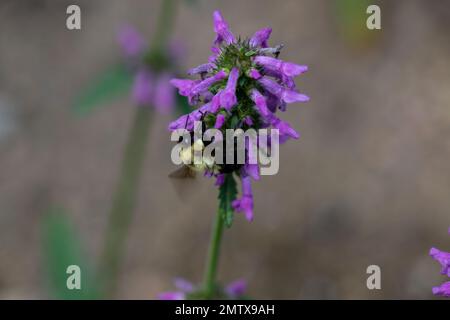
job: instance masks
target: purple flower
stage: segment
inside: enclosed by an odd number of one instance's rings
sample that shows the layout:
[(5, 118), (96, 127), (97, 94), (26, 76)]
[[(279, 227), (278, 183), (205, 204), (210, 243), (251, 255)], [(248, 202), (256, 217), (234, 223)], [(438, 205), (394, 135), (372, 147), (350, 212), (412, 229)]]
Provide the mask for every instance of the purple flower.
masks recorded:
[(214, 46), (212, 47), (211, 48), (212, 55), (208, 58), (209, 63), (214, 63), (219, 55), (220, 53), (220, 49), (217, 47)]
[(432, 290), (433, 294), (439, 296), (450, 298), (450, 281), (448, 281), (439, 286), (433, 287)]
[(249, 44), (253, 47), (260, 47), (265, 48), (269, 45), (268, 44), (267, 42), (270, 37), (272, 30), (271, 28), (263, 28), (255, 33), (250, 39)]
[(193, 75), (200, 74), (208, 73), (214, 69), (215, 65), (212, 63), (205, 63), (207, 64), (203, 64), (189, 70), (188, 73), (189, 75)]
[(137, 30), (130, 26), (125, 26), (120, 29), (118, 36), (118, 40), (119, 44), (122, 48), (124, 55), (128, 58), (135, 58), (141, 55), (145, 49), (146, 45), (141, 34), (137, 32)]
[(225, 174), (218, 174), (216, 177), (216, 179), (215, 186), (219, 186), (223, 185), (223, 184), (225, 180)]
[(266, 118), (270, 117), (271, 113), (267, 106), (266, 98), (256, 89), (252, 89), (250, 97), (255, 104), (260, 114), (265, 118)]
[(181, 278), (176, 278), (174, 281), (175, 286), (178, 290), (179, 291), (164, 292), (158, 295), (158, 299), (163, 300), (185, 300), (187, 295), (187, 294), (192, 293), (195, 289), (194, 285), (186, 280), (185, 280)]
[(262, 76), (260, 72), (256, 69), (254, 69), (252, 68), (249, 72), (249, 76), (254, 79), (257, 80), (261, 78)]
[(250, 176), (243, 176), (242, 179), (242, 197), (239, 199), (233, 201), (232, 204), (233, 209), (237, 212), (242, 212), (246, 215), (245, 216), (248, 221), (252, 221), (253, 219), (253, 195), (251, 185), (251, 181)]
[(258, 56), (254, 58), (255, 62), (260, 65), (267, 69), (277, 71), (289, 77), (294, 77), (306, 72), (308, 69), (308, 67), (304, 65), (298, 65), (293, 63), (287, 62), (274, 58), (266, 56)]
[(170, 81), (170, 85), (171, 84), (179, 90), (179, 94), (186, 97), (190, 96), (193, 88), (194, 87), (200, 82), (199, 80), (181, 79), (173, 79), (171, 80)]
[(255, 180), (259, 180), (260, 179), (259, 170), (259, 165), (257, 164), (245, 164), (244, 166), (244, 170), (245, 174), (249, 176)]
[(197, 95), (202, 93), (208, 90), (210, 86), (223, 79), (227, 76), (226, 75), (225, 71), (221, 70), (214, 75), (204, 80), (197, 84), (192, 88), (191, 95)]
[(222, 106), (223, 107), (228, 110), (230, 110), (233, 106), (237, 104), (237, 98), (235, 93), (236, 91), (237, 82), (239, 77), (239, 71), (237, 68), (233, 68), (230, 72), (227, 84), (223, 92), (221, 93), (220, 98), (220, 102)]
[(225, 293), (232, 299), (236, 299), (242, 296), (245, 292), (247, 288), (247, 282), (243, 279), (239, 279), (234, 281), (227, 285), (225, 289)]
[(214, 128), (216, 129), (220, 129), (223, 125), (225, 122), (225, 116), (222, 114), (218, 114), (216, 118), (216, 120)]
[(214, 26), (214, 31), (217, 33), (216, 37), (215, 41), (214, 41), (216, 45), (220, 44), (224, 41), (228, 45), (236, 41), (235, 40), (234, 36), (231, 32), (229, 28), (228, 24), (223, 18), (220, 12), (216, 10), (213, 14)]
[(441, 274), (446, 275), (450, 278), (450, 253), (445, 252), (439, 250), (435, 248), (431, 248), (430, 253), (429, 253), (431, 257), (440, 263), (442, 267), (441, 272)]
[(133, 85), (132, 90), (132, 99), (134, 103), (140, 106), (148, 106), (152, 103), (153, 93), (153, 77), (150, 71), (146, 69), (142, 69), (135, 76)]
[(286, 103), (305, 102), (309, 101), (309, 97), (305, 95), (289, 89), (285, 89), (284, 87), (272, 80), (267, 77), (264, 77), (258, 80), (261, 85), (269, 92), (277, 97)]
[(299, 139), (300, 135), (285, 121), (282, 121), (281, 119), (274, 117), (272, 124), (273, 128), (279, 130), (279, 135), (280, 143), (284, 143), (285, 142), (290, 138), (295, 139)]
[(175, 105), (175, 93), (173, 87), (170, 83), (170, 79), (171, 77), (168, 73), (164, 73), (157, 78), (155, 89), (154, 99), (154, 103), (155, 107), (160, 113), (165, 114), (169, 114), (173, 109)]

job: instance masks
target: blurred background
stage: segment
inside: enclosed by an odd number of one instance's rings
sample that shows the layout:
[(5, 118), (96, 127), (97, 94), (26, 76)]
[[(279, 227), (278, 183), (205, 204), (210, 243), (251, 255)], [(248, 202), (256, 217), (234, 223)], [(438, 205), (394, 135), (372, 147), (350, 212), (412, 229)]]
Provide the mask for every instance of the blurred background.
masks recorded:
[[(255, 183), (255, 219), (251, 224), (238, 214), (233, 227), (225, 232), (218, 277), (225, 283), (238, 278), (248, 279), (250, 296), (263, 299), (432, 299), (431, 287), (445, 281), (439, 274), (439, 265), (427, 255), (431, 246), (449, 250), (450, 202), (450, 2), (417, 0), (369, 1), (381, 5), (382, 31), (367, 31), (365, 8), (354, 11), (351, 0), (215, 1), (181, 1), (171, 38), (181, 40), (185, 47), (182, 70), (206, 62), (213, 39), (212, 11), (219, 8), (235, 33), (246, 36), (265, 26), (274, 27), (270, 44), (285, 43), (282, 59), (308, 65), (311, 71), (299, 78), (298, 87), (312, 98), (308, 104), (291, 105), (284, 118), (303, 134), (299, 141), (290, 141), (281, 148), (279, 173)], [(122, 58), (115, 38), (118, 28), (125, 23), (132, 24), (151, 41), (161, 0), (99, 0), (93, 1), (1, 0), (0, 9), (0, 299), (43, 299), (53, 297), (50, 288), (43, 221), (51, 207), (63, 211), (80, 242), (84, 257), (92, 266), (98, 262), (124, 148), (136, 108), (127, 95), (107, 103), (84, 116), (76, 115), (71, 107), (75, 98), (98, 73)], [(117, 299), (153, 299), (160, 292), (172, 289), (172, 278), (180, 276), (196, 283), (201, 281), (210, 233), (217, 206), (217, 190), (207, 178), (198, 182), (199, 192), (184, 201), (179, 197), (167, 176), (174, 168), (170, 160), (171, 141), (166, 126), (176, 116), (155, 114), (152, 118), (136, 203), (118, 274)], [(66, 30), (66, 7), (74, 2), (82, 8), (82, 31)], [(366, 268), (371, 264), (380, 265), (382, 274), (382, 290), (368, 290)]]

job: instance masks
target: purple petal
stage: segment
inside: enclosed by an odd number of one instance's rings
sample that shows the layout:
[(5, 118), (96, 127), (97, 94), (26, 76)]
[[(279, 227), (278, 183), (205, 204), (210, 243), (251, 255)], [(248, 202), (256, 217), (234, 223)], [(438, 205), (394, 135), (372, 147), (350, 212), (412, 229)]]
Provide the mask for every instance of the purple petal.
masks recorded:
[(285, 62), (281, 60), (274, 58), (266, 56), (258, 56), (254, 58), (254, 62), (262, 66), (267, 69), (278, 71), (289, 77), (297, 76), (307, 71), (308, 67), (303, 65), (299, 65), (289, 62)]
[(221, 70), (214, 75), (204, 80), (197, 84), (192, 88), (191, 95), (197, 95), (202, 93), (203, 92), (208, 90), (212, 85), (226, 77), (226, 75), (225, 71)]
[(244, 167), (245, 174), (251, 177), (255, 180), (259, 180), (260, 178), (259, 169), (259, 165), (257, 164), (245, 164)]
[(244, 279), (240, 279), (232, 282), (226, 286), (225, 291), (229, 297), (234, 299), (238, 298), (244, 294), (247, 288), (247, 283)]
[(435, 248), (431, 248), (430, 253), (429, 253), (431, 257), (440, 263), (442, 267), (441, 272), (441, 274), (446, 275), (450, 277), (450, 253), (445, 252), (439, 250)]
[(272, 30), (271, 28), (263, 28), (255, 33), (252, 37), (249, 42), (250, 45), (254, 47), (260, 47), (260, 46), (264, 48), (268, 46), (268, 44), (267, 42), (270, 37)]
[(216, 129), (220, 129), (223, 125), (225, 122), (225, 116), (222, 114), (218, 114), (216, 118), (216, 120), (214, 128)]
[(136, 74), (133, 85), (132, 92), (132, 99), (134, 103), (140, 106), (148, 106), (152, 103), (153, 91), (153, 84), (152, 75), (150, 71), (143, 69)]
[(207, 64), (203, 64), (189, 70), (188, 73), (189, 75), (193, 75), (205, 73), (208, 73), (216, 66), (212, 63), (205, 63)]
[(223, 184), (225, 180), (225, 174), (218, 174), (216, 177), (216, 179), (215, 186), (219, 186), (223, 185)]
[(264, 118), (268, 118), (269, 117), (271, 113), (267, 106), (266, 98), (257, 90), (255, 89), (254, 88), (251, 92), (250, 96), (252, 100), (255, 104), (260, 113)]
[(288, 103), (301, 102), (307, 102), (311, 99), (308, 96), (304, 95), (292, 90), (283, 90), (282, 95), (281, 93), (281, 98), (284, 102)]
[(249, 76), (254, 79), (257, 80), (261, 78), (262, 76), (260, 72), (256, 69), (251, 69), (249, 73)]
[(450, 281), (444, 283), (440, 286), (436, 287), (433, 287), (432, 291), (434, 295), (441, 296), (445, 297), (450, 298)]
[(288, 122), (282, 120), (275, 117), (272, 123), (273, 128), (279, 130), (279, 134), (280, 142), (283, 143), (289, 139), (290, 138), (295, 139), (299, 139), (300, 136), (298, 132), (297, 132), (290, 126)]
[(126, 57), (135, 58), (141, 55), (145, 49), (146, 45), (144, 40), (140, 33), (134, 28), (130, 26), (125, 26), (120, 29), (118, 36), (118, 41)]
[(304, 73), (308, 71), (308, 66), (304, 65), (299, 65), (292, 63), (288, 62), (284, 62), (281, 69), (282, 73), (290, 77), (294, 77)]
[(224, 41), (228, 45), (236, 41), (235, 40), (235, 39), (229, 28), (228, 24), (224, 19), (219, 11), (215, 11), (213, 14), (214, 26), (214, 31), (215, 31), (217, 35), (215, 40), (215, 44), (220, 44)]
[(250, 176), (244, 176), (246, 177), (242, 177), (242, 196), (240, 199), (232, 201), (232, 205), (233, 209), (237, 212), (242, 212), (246, 215), (245, 216), (248, 221), (252, 221), (253, 219), (253, 196), (252, 192)]
[(190, 96), (193, 88), (200, 82), (199, 80), (181, 79), (174, 79), (170, 80), (170, 84), (171, 84), (179, 90), (179, 94), (183, 96)]
[(237, 98), (235, 93), (236, 91), (237, 83), (239, 76), (239, 71), (237, 68), (233, 68), (230, 72), (227, 83), (226, 88), (225, 88), (220, 96), (220, 102), (222, 106), (223, 107), (228, 110), (230, 110), (233, 106), (237, 104)]

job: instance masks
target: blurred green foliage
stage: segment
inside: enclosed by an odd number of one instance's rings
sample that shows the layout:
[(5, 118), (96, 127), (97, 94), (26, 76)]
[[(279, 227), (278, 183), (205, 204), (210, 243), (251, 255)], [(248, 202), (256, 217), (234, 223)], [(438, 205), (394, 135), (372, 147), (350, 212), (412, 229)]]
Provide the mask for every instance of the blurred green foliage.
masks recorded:
[(124, 64), (118, 64), (112, 66), (93, 80), (76, 99), (73, 108), (74, 113), (81, 116), (88, 115), (92, 110), (98, 106), (100, 106), (112, 101), (117, 98), (128, 93), (131, 87), (133, 77), (132, 73), (128, 70)]
[[(77, 234), (69, 220), (65, 211), (59, 208), (49, 210), (45, 215), (42, 223), (44, 263), (46, 268), (51, 298), (68, 300), (83, 299), (93, 299), (97, 297), (95, 286), (90, 269), (86, 259), (83, 254), (82, 246)], [(80, 267), (81, 271), (81, 289), (73, 289), (71, 290), (67, 288), (67, 279), (71, 274), (66, 273), (67, 268), (72, 265), (76, 265)]]

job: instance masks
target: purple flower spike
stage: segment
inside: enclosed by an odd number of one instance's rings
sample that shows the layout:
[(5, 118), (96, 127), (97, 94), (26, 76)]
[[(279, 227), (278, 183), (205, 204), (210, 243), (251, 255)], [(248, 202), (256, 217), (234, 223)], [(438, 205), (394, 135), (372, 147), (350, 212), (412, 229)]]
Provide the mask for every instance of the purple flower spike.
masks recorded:
[(235, 39), (229, 28), (228, 24), (224, 19), (219, 11), (215, 11), (213, 14), (214, 26), (214, 31), (215, 31), (217, 35), (214, 43), (217, 45), (222, 43), (223, 41), (228, 45), (236, 41), (235, 40)]
[(152, 75), (150, 71), (143, 69), (136, 74), (132, 90), (132, 98), (133, 102), (139, 106), (148, 106), (152, 103), (153, 93), (153, 84)]
[(155, 91), (154, 103), (155, 107), (160, 113), (165, 114), (169, 114), (173, 109), (175, 105), (175, 93), (173, 88), (170, 83), (170, 74), (162, 74), (157, 80)]
[(230, 110), (233, 106), (237, 104), (236, 89), (237, 83), (239, 76), (239, 71), (237, 68), (233, 68), (230, 73), (228, 79), (227, 85), (226, 87), (220, 96), (220, 102), (222, 106), (223, 107), (228, 110)]
[(266, 56), (258, 56), (254, 58), (254, 62), (270, 70), (278, 71), (285, 75), (289, 77), (294, 77), (299, 75), (307, 71), (309, 67), (302, 65), (298, 65), (293, 63), (287, 62), (274, 58)]
[(171, 84), (179, 90), (179, 94), (183, 96), (190, 96), (192, 91), (193, 87), (197, 85), (199, 82), (198, 80), (182, 79), (173, 79), (170, 81), (170, 85)]
[(125, 26), (121, 28), (118, 34), (118, 41), (120, 46), (121, 46), (125, 56), (128, 58), (135, 58), (141, 55), (145, 49), (146, 45), (141, 34), (137, 30), (130, 26)]
[(431, 248), (430, 253), (429, 253), (431, 257), (440, 263), (442, 267), (441, 272), (441, 274), (446, 275), (450, 277), (450, 253), (445, 252), (439, 250), (435, 248)]
[(266, 118), (270, 117), (271, 113), (267, 106), (266, 98), (256, 89), (252, 89), (250, 97), (255, 104), (261, 115), (265, 118)]
[(247, 283), (244, 279), (240, 279), (232, 282), (226, 286), (225, 291), (230, 298), (235, 299), (236, 299), (242, 296), (245, 292), (247, 288)]
[(199, 74), (208, 73), (216, 66), (212, 63), (205, 63), (207, 64), (203, 64), (189, 70), (188, 73), (190, 75), (194, 75)]
[(211, 77), (208, 78), (202, 81), (196, 85), (192, 88), (191, 95), (197, 95), (202, 93), (208, 90), (210, 86), (223, 79), (226, 77), (226, 72), (222, 70), (221, 70)]
[(232, 201), (232, 208), (238, 212), (242, 212), (246, 215), (245, 216), (248, 221), (252, 221), (253, 219), (253, 196), (252, 192), (250, 176), (244, 176), (246, 177), (242, 177), (242, 196), (240, 199)]
[(439, 296), (450, 298), (450, 281), (444, 283), (440, 286), (434, 287), (432, 289), (433, 294)]
[(299, 139), (300, 137), (299, 133), (294, 130), (286, 121), (282, 121), (281, 119), (276, 118), (272, 121), (272, 125), (274, 129), (278, 129), (279, 131), (279, 135), (280, 143), (284, 143), (285, 142), (290, 138), (295, 139)]
[(223, 125), (225, 122), (225, 116), (222, 114), (218, 114), (216, 120), (214, 128), (216, 129), (220, 129)]
[(255, 33), (250, 40), (249, 43), (252, 47), (260, 47), (264, 48), (268, 47), (268, 43), (267, 42), (270, 37), (272, 30), (271, 28), (263, 28)]

